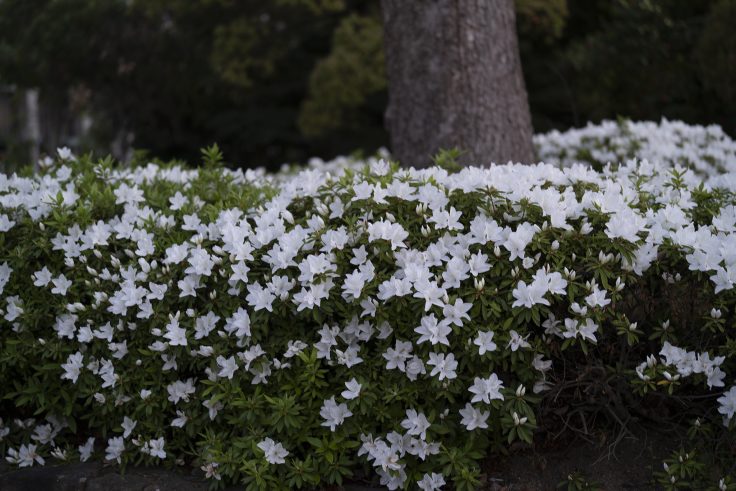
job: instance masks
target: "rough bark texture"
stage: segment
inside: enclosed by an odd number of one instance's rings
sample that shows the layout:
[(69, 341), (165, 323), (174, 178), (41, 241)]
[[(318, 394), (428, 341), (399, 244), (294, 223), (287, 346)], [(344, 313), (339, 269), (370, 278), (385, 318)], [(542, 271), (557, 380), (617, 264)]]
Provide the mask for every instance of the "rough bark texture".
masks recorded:
[(389, 104), (386, 113), (386, 122), (391, 138), (392, 153), (404, 164), (423, 168), (440, 148), (459, 148), (467, 152), (460, 161), (467, 164), (485, 165), (510, 161), (531, 163), (533, 159), (531, 118), (521, 67), (516, 30), (513, 0), (382, 0), (384, 39), (389, 87)]

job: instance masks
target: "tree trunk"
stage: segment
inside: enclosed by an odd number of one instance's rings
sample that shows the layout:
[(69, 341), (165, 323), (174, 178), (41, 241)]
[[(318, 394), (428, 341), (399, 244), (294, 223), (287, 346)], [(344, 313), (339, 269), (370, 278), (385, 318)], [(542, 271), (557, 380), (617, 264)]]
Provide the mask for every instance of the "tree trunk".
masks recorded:
[(389, 101), (386, 117), (393, 155), (405, 165), (424, 167), (430, 164), (430, 158), (440, 149), (458, 148), (466, 152), (460, 160), (465, 164), (487, 165), (492, 162), (503, 163), (510, 161), (531, 163), (534, 157), (530, 114), (522, 72), (516, 32), (514, 0), (381, 0), (389, 92)]

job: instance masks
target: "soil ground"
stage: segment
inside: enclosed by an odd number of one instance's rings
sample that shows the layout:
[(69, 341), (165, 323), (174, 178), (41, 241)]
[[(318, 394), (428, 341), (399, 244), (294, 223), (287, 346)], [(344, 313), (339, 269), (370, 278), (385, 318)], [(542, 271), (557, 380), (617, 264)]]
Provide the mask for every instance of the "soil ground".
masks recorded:
[(674, 450), (678, 448), (679, 439), (672, 435), (650, 428), (637, 431), (636, 437), (624, 437), (618, 444), (608, 443), (590, 443), (582, 440), (571, 442), (563, 447), (540, 449), (525, 448), (514, 451), (508, 456), (487, 460), (485, 468), (485, 489), (491, 491), (545, 491), (557, 489), (557, 485), (566, 479), (569, 474), (576, 471), (582, 472), (587, 480), (595, 482), (603, 491), (641, 491), (658, 489), (652, 483), (653, 471), (661, 470), (662, 462)]

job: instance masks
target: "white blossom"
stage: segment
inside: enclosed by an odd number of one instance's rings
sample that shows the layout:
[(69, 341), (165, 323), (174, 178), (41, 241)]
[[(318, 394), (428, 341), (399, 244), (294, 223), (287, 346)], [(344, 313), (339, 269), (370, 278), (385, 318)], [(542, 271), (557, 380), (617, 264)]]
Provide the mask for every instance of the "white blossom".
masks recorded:
[(257, 444), (258, 448), (263, 450), (266, 461), (271, 464), (282, 464), (286, 462), (285, 459), (290, 453), (285, 449), (281, 443), (277, 442), (270, 438), (266, 438)]

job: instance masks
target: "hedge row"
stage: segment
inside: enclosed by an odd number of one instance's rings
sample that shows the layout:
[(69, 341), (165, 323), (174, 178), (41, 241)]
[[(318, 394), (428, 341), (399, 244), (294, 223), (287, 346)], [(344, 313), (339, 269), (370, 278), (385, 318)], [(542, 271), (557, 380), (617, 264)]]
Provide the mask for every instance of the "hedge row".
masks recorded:
[[(251, 489), (310, 487), (373, 474), (388, 488), (472, 489), (478, 485), (481, 459), (515, 441), (533, 442), (536, 429), (553, 421), (544, 408), (592, 373), (604, 373), (626, 397), (623, 410), (670, 399), (687, 400), (698, 425), (731, 442), (736, 409), (734, 320), (736, 265), (736, 199), (728, 175), (703, 178), (683, 167), (632, 161), (595, 171), (588, 166), (507, 165), (448, 172), (440, 167), (402, 170), (382, 159), (321, 163), (273, 175), (224, 169), (217, 149), (209, 149), (199, 170), (161, 162), (128, 168), (62, 151), (36, 175), (0, 175), (0, 356), (0, 449), (12, 463), (27, 467), (54, 459), (200, 466), (216, 486), (239, 481)], [(707, 478), (681, 463), (667, 466), (660, 480), (673, 485)], [(719, 489), (735, 489), (716, 451), (711, 462)]]

